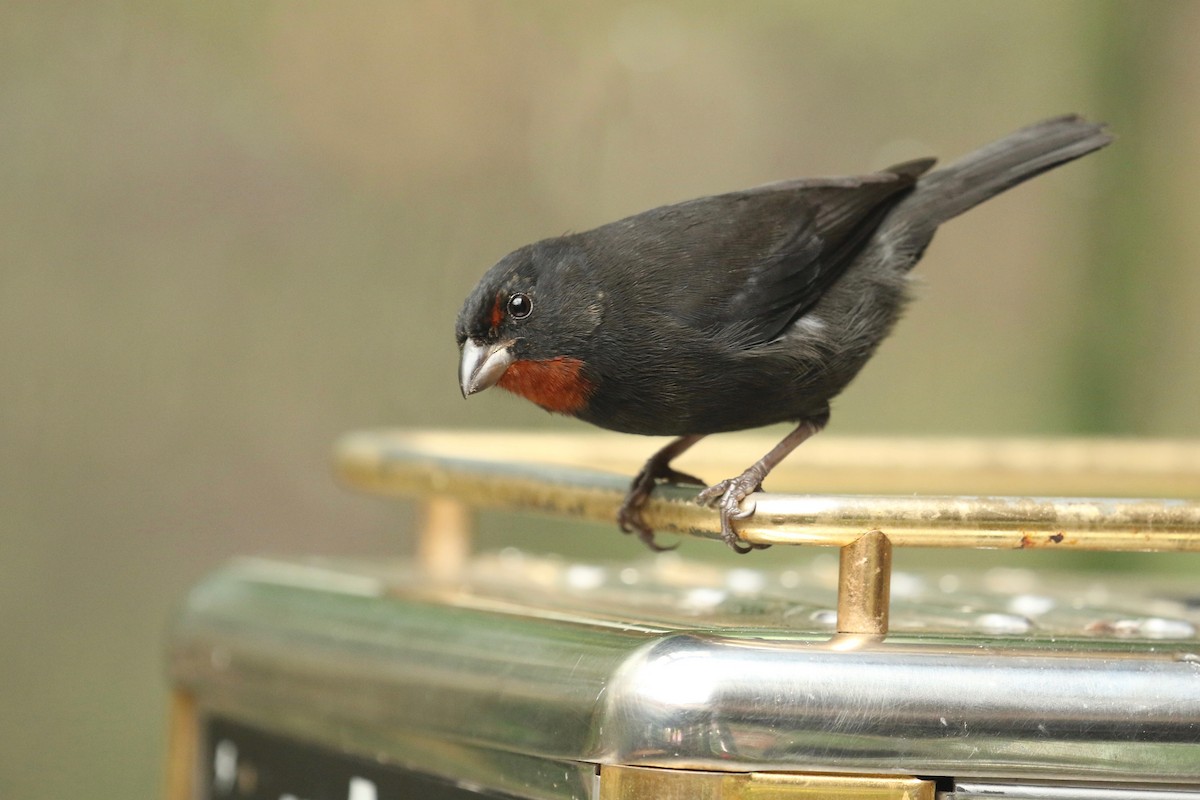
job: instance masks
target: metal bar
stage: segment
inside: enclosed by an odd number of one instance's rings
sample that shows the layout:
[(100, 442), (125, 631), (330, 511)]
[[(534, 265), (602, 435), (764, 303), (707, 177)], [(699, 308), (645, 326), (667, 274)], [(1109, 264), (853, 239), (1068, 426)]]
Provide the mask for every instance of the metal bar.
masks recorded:
[[(738, 532), (748, 543), (814, 545), (845, 547), (869, 531), (880, 530), (894, 546), (1012, 549), (1040, 548), (1070, 550), (1200, 552), (1200, 501), (1184, 500), (963, 496), (818, 495), (754, 493), (742, 505), (754, 513), (735, 525)], [(629, 485), (627, 476), (574, 467), (501, 461), (465, 456), (455, 450), (396, 435), (359, 434), (345, 438), (338, 446), (336, 466), (340, 478), (353, 488), (375, 493), (417, 497), (445, 494), (475, 508), (536, 511), (607, 523), (612, 521)], [(717, 513), (693, 504), (694, 491), (672, 487), (660, 487), (646, 509), (645, 519), (656, 530), (716, 539), (721, 534)]]
[(909, 777), (758, 772), (728, 773), (612, 765), (601, 767), (599, 800), (934, 800), (936, 787), (933, 782)]
[(470, 507), (456, 498), (438, 494), (427, 498), (424, 503), (421, 522), (418, 530), (417, 559), (432, 576), (446, 577), (457, 574), (470, 556), (473, 527), (473, 515)]
[[(825, 433), (810, 440), (771, 472), (770, 487), (787, 492), (944, 495), (963, 494), (1197, 497), (1200, 492), (1200, 440), (959, 438), (841, 437)], [(492, 430), (453, 431), (388, 429), (350, 433), (338, 444), (338, 452), (423, 454), (444, 457), (463, 457), (495, 464), (531, 463), (582, 465), (631, 478), (658, 443), (644, 438), (598, 433), (503, 432)], [(711, 437), (691, 448), (676, 466), (713, 481), (739, 473), (778, 442), (778, 434), (738, 433)]]
[(168, 800), (195, 800), (199, 755), (199, 728), (195, 698), (190, 692), (177, 688), (171, 694), (168, 729), (167, 762), (165, 776), (164, 797)]
[(993, 549), (1027, 549), (1032, 548), (1116, 551), (1200, 551), (1200, 503), (1184, 500), (1010, 497), (934, 496), (824, 496), (774, 495), (764, 493), (752, 497), (757, 510), (739, 532), (747, 540), (771, 544), (818, 544), (843, 546), (863, 531), (882, 530), (896, 547), (963, 547)]
[(887, 536), (878, 531), (872, 531), (841, 548), (837, 605), (837, 629), (839, 633), (882, 637), (888, 632), (892, 554), (892, 547)]

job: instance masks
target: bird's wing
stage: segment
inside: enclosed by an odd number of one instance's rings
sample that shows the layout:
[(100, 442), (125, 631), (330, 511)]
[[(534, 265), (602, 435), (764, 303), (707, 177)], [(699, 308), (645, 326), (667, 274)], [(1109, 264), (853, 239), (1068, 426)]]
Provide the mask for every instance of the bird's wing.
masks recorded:
[[(751, 239), (759, 238), (762, 255), (753, 263), (738, 266), (722, 314), (714, 322), (718, 329), (736, 327), (741, 345), (750, 346), (775, 340), (798, 318), (808, 311), (862, 250), (890, 209), (907, 193), (933, 161), (909, 163), (875, 175), (838, 181), (814, 182), (793, 189), (768, 187), (751, 192), (743, 221)], [(784, 213), (766, 233), (755, 229), (773, 214)], [(781, 192), (792, 197), (776, 198)]]
[(785, 182), (663, 207), (604, 227), (619, 229), (605, 241), (637, 242), (637, 252), (612, 253), (608, 263), (631, 264), (630, 281), (641, 284), (641, 296), (679, 323), (745, 348), (779, 338), (793, 321), (810, 309), (862, 249), (887, 213), (934, 161), (924, 160), (900, 165), (883, 172), (859, 177)]

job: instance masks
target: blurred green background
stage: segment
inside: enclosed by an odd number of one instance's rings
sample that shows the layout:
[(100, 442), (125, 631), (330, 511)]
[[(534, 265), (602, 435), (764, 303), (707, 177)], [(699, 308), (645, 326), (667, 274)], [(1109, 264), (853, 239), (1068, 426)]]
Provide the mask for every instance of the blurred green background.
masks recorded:
[[(881, 353), (836, 407), (831, 430), (840, 433), (1060, 434), (1111, 433), (1177, 437), (1200, 435), (1200, 224), (1200, 3), (1018, 0), (911, 2), (645, 2), (508, 4), (458, 0), (338, 3), (0, 1), (0, 476), (0, 798), (146, 798), (159, 792), (165, 715), (164, 634), (172, 607), (200, 575), (236, 553), (396, 554), (405, 548), (409, 509), (347, 494), (330, 480), (329, 446), (345, 430), (388, 425), (578, 427), (505, 395), (460, 400), (452, 326), (459, 302), (485, 268), (513, 247), (663, 203), (789, 177), (857, 172), (921, 154), (952, 157), (1039, 118), (1073, 110), (1109, 122), (1121, 139), (1106, 151), (1025, 186), (946, 226), (920, 268), (920, 298)], [(637, 544), (606, 530), (599, 546), (616, 557), (643, 555)]]

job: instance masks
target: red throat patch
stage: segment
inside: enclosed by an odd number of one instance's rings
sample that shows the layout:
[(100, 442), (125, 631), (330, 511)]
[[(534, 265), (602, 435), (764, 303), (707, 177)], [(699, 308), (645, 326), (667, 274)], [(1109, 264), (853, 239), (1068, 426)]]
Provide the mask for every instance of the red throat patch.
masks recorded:
[(588, 399), (595, 387), (581, 375), (583, 362), (575, 358), (560, 357), (538, 361), (517, 361), (510, 365), (498, 383), (501, 388), (523, 397), (548, 411), (569, 415), (575, 415), (586, 406)]

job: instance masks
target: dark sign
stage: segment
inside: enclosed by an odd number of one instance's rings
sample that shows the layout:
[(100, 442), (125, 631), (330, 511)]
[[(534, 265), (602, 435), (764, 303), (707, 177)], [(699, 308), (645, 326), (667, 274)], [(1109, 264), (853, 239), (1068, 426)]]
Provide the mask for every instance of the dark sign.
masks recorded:
[(417, 772), (338, 752), (220, 719), (210, 719), (206, 726), (206, 759), (202, 766), (203, 797), (209, 800), (418, 800), (479, 800), (483, 798), (506, 798), (511, 796), (461, 786)]

